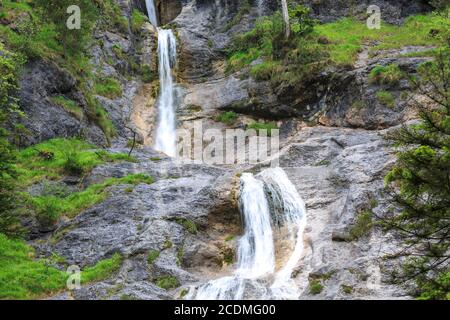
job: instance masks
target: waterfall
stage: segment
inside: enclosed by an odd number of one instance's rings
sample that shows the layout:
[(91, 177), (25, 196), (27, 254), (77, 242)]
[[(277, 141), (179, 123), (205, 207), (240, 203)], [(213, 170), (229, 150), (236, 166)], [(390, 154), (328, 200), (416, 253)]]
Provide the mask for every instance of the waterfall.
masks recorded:
[(146, 5), (149, 19), (151, 24), (156, 27), (158, 26), (158, 21), (157, 17), (156, 8), (154, 2), (154, 0), (146, 0)]
[(159, 66), (160, 94), (157, 102), (158, 110), (158, 122), (156, 132), (155, 149), (159, 151), (163, 152), (172, 157), (176, 156), (176, 135), (175, 112), (175, 88), (172, 73), (173, 68), (176, 62), (176, 39), (172, 31), (158, 28), (158, 46)]
[(159, 69), (160, 91), (157, 102), (158, 112), (158, 121), (156, 130), (155, 149), (164, 153), (172, 157), (176, 157), (176, 130), (175, 107), (175, 86), (172, 73), (176, 63), (176, 56), (177, 46), (176, 39), (172, 31), (164, 29), (158, 27), (158, 20), (154, 0), (146, 0), (146, 3), (149, 19), (152, 25), (158, 29), (158, 49)]
[(254, 299), (297, 299), (300, 294), (291, 276), (303, 253), (303, 234), (306, 223), (306, 212), (305, 205), (294, 186), (282, 168), (271, 168), (265, 170), (255, 177), (248, 172), (241, 176), (240, 209), (244, 225), (244, 235), (238, 240), (238, 259), (236, 269), (232, 276), (220, 278), (199, 286), (194, 294), (192, 291), (186, 299), (227, 300)]

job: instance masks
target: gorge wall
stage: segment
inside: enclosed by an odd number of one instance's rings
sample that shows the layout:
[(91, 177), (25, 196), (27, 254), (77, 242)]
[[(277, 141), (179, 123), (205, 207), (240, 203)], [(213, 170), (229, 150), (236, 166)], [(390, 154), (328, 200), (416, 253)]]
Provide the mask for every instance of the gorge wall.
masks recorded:
[[(314, 299), (409, 298), (404, 290), (388, 283), (383, 271), (390, 266), (379, 258), (395, 249), (395, 239), (376, 228), (360, 239), (351, 239), (350, 233), (358, 215), (364, 211), (382, 212), (391, 206), (383, 195), (383, 178), (395, 160), (392, 149), (382, 137), (392, 128), (415, 117), (399, 96), (409, 85), (403, 81), (392, 93), (397, 97), (394, 108), (386, 108), (374, 96), (380, 85), (369, 82), (369, 74), (374, 66), (395, 63), (403, 70), (411, 71), (428, 58), (404, 57), (403, 53), (424, 51), (428, 48), (415, 47), (379, 52), (370, 56), (366, 47), (353, 67), (341, 69), (329, 68), (313, 81), (288, 92), (275, 92), (267, 82), (258, 82), (248, 76), (248, 69), (229, 74), (225, 72), (226, 51), (235, 34), (250, 30), (259, 14), (253, 0), (248, 12), (234, 25), (229, 24), (240, 10), (241, 0), (172, 0), (156, 1), (161, 24), (170, 24), (177, 36), (179, 55), (176, 76), (182, 93), (177, 110), (178, 127), (191, 128), (194, 121), (202, 120), (205, 127), (223, 130), (229, 126), (214, 119), (220, 112), (231, 110), (239, 114), (234, 127), (245, 127), (251, 120), (268, 119), (277, 121), (281, 129), (281, 145), (280, 162), (306, 204), (308, 223), (305, 232), (305, 252), (294, 274), (303, 299)], [(55, 299), (182, 299), (192, 287), (200, 286), (204, 281), (232, 274), (237, 240), (242, 233), (237, 197), (240, 176), (244, 171), (257, 172), (267, 165), (209, 166), (202, 164), (184, 164), (152, 150), (156, 113), (154, 106), (158, 91), (157, 70), (157, 30), (146, 22), (140, 30), (97, 30), (89, 54), (97, 78), (112, 77), (118, 81), (122, 93), (116, 97), (96, 96), (118, 130), (110, 143), (100, 128), (85, 117), (78, 118), (54, 104), (52, 97), (62, 94), (76, 101), (87, 111), (86, 100), (72, 75), (50, 62), (36, 61), (28, 64), (20, 82), (20, 103), (27, 116), (23, 125), (32, 132), (22, 144), (29, 145), (53, 138), (81, 136), (98, 146), (114, 152), (130, 150), (126, 146), (136, 131), (140, 145), (134, 152), (137, 163), (109, 163), (98, 166), (82, 181), (84, 187), (115, 177), (145, 172), (157, 180), (151, 185), (141, 184), (131, 191), (125, 186), (111, 187), (108, 199), (72, 219), (62, 219), (53, 230), (41, 230), (36, 225), (31, 241), (42, 256), (55, 252), (71, 264), (87, 266), (118, 253), (125, 258), (120, 270), (110, 279), (57, 295)], [(388, 22), (399, 23), (407, 16), (429, 9), (423, 1), (316, 1), (300, 1), (312, 7), (314, 17), (322, 21), (332, 21), (344, 16), (364, 17), (368, 3), (380, 5)], [(129, 22), (134, 8), (146, 13), (145, 0), (116, 0)], [(321, 294), (313, 295), (307, 289), (312, 280), (319, 280), (325, 285)], [(176, 279), (177, 285), (166, 290), (156, 285), (159, 279)], [(145, 82), (139, 71), (144, 65), (153, 78)], [(277, 1), (267, 0), (268, 13), (277, 9)], [(153, 262), (148, 259), (149, 251), (158, 251), (158, 256)]]

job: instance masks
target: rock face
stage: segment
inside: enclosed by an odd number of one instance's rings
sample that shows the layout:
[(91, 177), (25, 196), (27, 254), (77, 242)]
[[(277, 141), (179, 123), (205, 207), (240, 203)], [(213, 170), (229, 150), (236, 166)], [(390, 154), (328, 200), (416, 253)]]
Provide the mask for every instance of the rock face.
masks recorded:
[(39, 62), (33, 62), (27, 66), (20, 81), (20, 90), (19, 95), (21, 110), (25, 113), (25, 117), (19, 119), (29, 132), (21, 137), (21, 144), (25, 146), (38, 143), (56, 137), (62, 137), (66, 138), (78, 136), (83, 136), (89, 141), (97, 145), (103, 146), (106, 145), (106, 139), (101, 129), (88, 121), (85, 117), (78, 119), (70, 113), (59, 106), (51, 99), (62, 95), (75, 101), (86, 111), (86, 102), (83, 96), (75, 87), (76, 81), (69, 73), (59, 68), (54, 64), (50, 62)]
[[(188, 127), (195, 120), (203, 120), (208, 128), (227, 129), (226, 124), (215, 122), (215, 115), (230, 109), (242, 114), (234, 127), (245, 127), (246, 123), (260, 118), (280, 121), (282, 129), (280, 163), (307, 204), (308, 224), (305, 240), (305, 253), (297, 268), (294, 279), (302, 290), (301, 299), (394, 299), (407, 297), (401, 289), (388, 285), (382, 271), (388, 267), (379, 258), (395, 249), (395, 239), (374, 228), (356, 239), (351, 232), (360, 214), (367, 210), (380, 213), (390, 208), (382, 193), (384, 176), (396, 159), (382, 137), (389, 129), (413, 117), (400, 97), (407, 83), (391, 88), (370, 84), (368, 76), (374, 66), (395, 63), (403, 70), (412, 71), (425, 59), (399, 57), (405, 50), (419, 51), (427, 48), (407, 48), (399, 51), (385, 52), (370, 58), (365, 49), (353, 69), (326, 71), (299, 96), (277, 94), (266, 82), (257, 82), (241, 73), (224, 75), (224, 53), (234, 34), (248, 30), (259, 14), (254, 1), (250, 10), (237, 24), (228, 24), (240, 9), (240, 0), (157, 1), (161, 22), (171, 23), (177, 35), (179, 50), (177, 77), (184, 95), (177, 111), (178, 127)], [(153, 75), (157, 73), (156, 29), (145, 23), (140, 34), (112, 31), (99, 31), (94, 35), (98, 41), (91, 49), (91, 58), (99, 77), (111, 77), (119, 81), (123, 94), (115, 99), (97, 96), (118, 130), (112, 151), (129, 151), (122, 148), (132, 135), (128, 127), (138, 131), (138, 141), (148, 146), (133, 152), (139, 162), (107, 164), (97, 167), (85, 178), (82, 187), (101, 182), (110, 177), (123, 177), (129, 174), (144, 173), (156, 178), (155, 184), (123, 185), (110, 187), (107, 200), (83, 212), (74, 219), (60, 222), (54, 232), (33, 243), (43, 256), (54, 252), (80, 267), (89, 266), (118, 252), (125, 258), (120, 270), (109, 279), (53, 298), (60, 299), (179, 299), (190, 286), (233, 273), (233, 264), (228, 265), (229, 253), (235, 251), (242, 226), (236, 202), (238, 175), (244, 171), (258, 172), (265, 165), (219, 166), (177, 162), (151, 150), (152, 126), (156, 117), (154, 106), (158, 87), (155, 82), (143, 84), (133, 68), (134, 63), (148, 66)], [(29, 65), (21, 82), (21, 101), (28, 118), (23, 120), (33, 133), (27, 145), (58, 136), (67, 137), (84, 133), (88, 140), (100, 146), (106, 145), (106, 139), (99, 128), (83, 119), (79, 120), (51, 102), (51, 96), (62, 94), (84, 105), (83, 97), (75, 88), (75, 79), (50, 63), (37, 62)], [(302, 1), (312, 8), (317, 18), (327, 22), (346, 15), (356, 16), (365, 12), (370, 1)], [(421, 1), (374, 1), (396, 22), (411, 13), (426, 9)], [(397, 100), (393, 109), (381, 105), (374, 94), (381, 89), (391, 91)], [(134, 8), (145, 12), (145, 1), (120, 0), (120, 5), (127, 17)], [(180, 284), (178, 288), (165, 290), (155, 285), (162, 277), (174, 277)], [(309, 280), (321, 280), (325, 289), (318, 295), (309, 294)], [(265, 1), (267, 12), (277, 8), (277, 1)], [(307, 127), (302, 120), (316, 120), (316, 127)], [(159, 252), (155, 261), (148, 261), (148, 253)]]
[[(306, 203), (308, 219), (305, 256), (299, 265), (297, 281), (304, 290), (301, 299), (387, 299), (404, 297), (405, 293), (401, 290), (387, 284), (381, 271), (385, 266), (380, 258), (395, 248), (395, 241), (388, 235), (375, 228), (357, 240), (351, 238), (350, 232), (359, 214), (370, 209), (376, 214), (383, 212), (389, 205), (382, 195), (383, 185), (383, 178), (395, 160), (382, 136), (385, 132), (319, 127), (302, 129), (281, 153), (280, 163)], [(308, 280), (322, 280), (324, 290), (318, 295), (313, 295), (309, 292)]]

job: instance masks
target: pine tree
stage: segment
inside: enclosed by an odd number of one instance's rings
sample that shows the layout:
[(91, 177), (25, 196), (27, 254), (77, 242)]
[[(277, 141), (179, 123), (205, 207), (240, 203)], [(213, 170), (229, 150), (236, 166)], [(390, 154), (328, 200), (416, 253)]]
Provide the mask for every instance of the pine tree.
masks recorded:
[(399, 147), (397, 164), (386, 177), (388, 189), (395, 202), (402, 210), (400, 214), (391, 214), (383, 220), (385, 226), (396, 232), (404, 242), (404, 249), (395, 257), (401, 257), (403, 267), (393, 274), (394, 281), (402, 284), (415, 283), (416, 295), (423, 299), (450, 299), (450, 157), (450, 50), (440, 52), (435, 61), (422, 64), (419, 68), (417, 77), (410, 79), (417, 92), (428, 99), (414, 102), (420, 116), (419, 123), (409, 126), (404, 126), (387, 137)]

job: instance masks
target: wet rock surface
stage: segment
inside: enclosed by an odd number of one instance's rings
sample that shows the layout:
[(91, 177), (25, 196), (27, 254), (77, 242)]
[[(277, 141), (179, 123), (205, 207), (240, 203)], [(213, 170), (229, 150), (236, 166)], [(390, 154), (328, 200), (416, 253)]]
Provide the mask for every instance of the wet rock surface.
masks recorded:
[[(391, 148), (381, 136), (390, 128), (414, 117), (399, 95), (407, 86), (404, 82), (395, 88), (382, 87), (369, 83), (368, 75), (374, 66), (395, 63), (403, 70), (413, 71), (425, 59), (401, 57), (405, 53), (424, 50), (428, 48), (407, 48), (385, 52), (369, 57), (368, 49), (362, 52), (355, 68), (346, 70), (331, 70), (304, 94), (303, 100), (290, 96), (278, 97), (266, 82), (256, 82), (240, 73), (229, 75), (224, 74), (224, 50), (230, 42), (233, 34), (248, 30), (257, 15), (256, 9), (236, 25), (227, 27), (227, 22), (237, 13), (239, 1), (220, 0), (216, 1), (183, 1), (180, 13), (176, 4), (168, 10), (179, 41), (179, 63), (177, 74), (183, 93), (178, 112), (179, 127), (187, 125), (196, 120), (204, 120), (208, 128), (227, 129), (225, 125), (214, 120), (215, 115), (230, 109), (249, 117), (234, 126), (245, 127), (245, 123), (259, 118), (281, 120), (282, 132), (280, 163), (306, 203), (308, 219), (305, 237), (305, 253), (295, 272), (295, 280), (302, 292), (300, 299), (391, 299), (408, 298), (401, 289), (389, 285), (383, 271), (387, 267), (381, 257), (396, 248), (395, 239), (375, 227), (356, 239), (351, 233), (359, 215), (368, 209), (379, 215), (390, 208), (383, 195), (383, 177), (395, 161)], [(86, 210), (73, 219), (61, 221), (53, 232), (48, 232), (32, 243), (43, 256), (56, 252), (70, 264), (89, 266), (116, 253), (123, 255), (122, 267), (109, 279), (58, 295), (54, 299), (178, 299), (185, 288), (233, 273), (233, 266), (225, 262), (226, 253), (236, 248), (236, 240), (243, 232), (236, 201), (237, 174), (247, 170), (257, 173), (263, 166), (218, 167), (174, 161), (147, 147), (133, 152), (138, 161), (100, 165), (84, 178), (82, 187), (101, 182), (110, 177), (120, 178), (129, 174), (144, 173), (157, 179), (153, 184), (121, 185), (108, 188), (109, 196), (105, 201)], [(154, 27), (146, 24), (140, 39), (126, 34), (102, 32), (95, 36), (103, 44), (92, 47), (92, 59), (99, 75), (115, 77), (119, 81), (124, 94), (115, 99), (97, 96), (118, 129), (113, 151), (129, 151), (121, 147), (133, 136), (127, 127), (140, 128), (139, 141), (150, 145), (151, 127), (156, 115), (146, 103), (151, 100), (154, 105), (155, 96), (148, 92), (158, 87), (153, 83), (144, 85), (136, 75), (126, 76), (131, 69), (130, 61), (117, 56), (113, 49), (118, 44), (126, 56), (132, 56), (156, 72), (156, 36)], [(51, 104), (47, 98), (61, 93), (83, 103), (83, 99), (74, 88), (74, 78), (57, 68), (39, 62), (30, 66), (21, 82), (22, 107), (29, 116), (27, 126), (33, 133), (27, 145), (55, 137), (75, 136), (84, 129), (87, 139), (100, 147), (107, 143), (99, 127), (76, 119), (61, 108)], [(368, 2), (357, 1), (356, 8), (338, 1), (303, 1), (311, 5), (318, 19), (329, 21), (345, 15), (364, 12)], [(394, 22), (400, 21), (404, 16), (425, 9), (415, 1), (374, 1), (390, 10)], [(393, 109), (380, 105), (374, 95), (381, 89), (391, 90), (397, 99)], [(175, 277), (181, 286), (166, 291), (155, 284), (161, 277)], [(132, 8), (145, 9), (141, 1), (119, 1), (128, 15)], [(319, 295), (310, 294), (309, 283), (313, 280), (320, 281), (325, 287)], [(147, 260), (150, 250), (156, 250), (160, 255), (152, 264)], [(317, 120), (317, 126), (307, 128), (301, 120)], [(269, 11), (277, 7), (274, 1), (268, 1)], [(330, 73), (340, 81), (329, 81)], [(38, 185), (33, 191), (41, 192)]]

